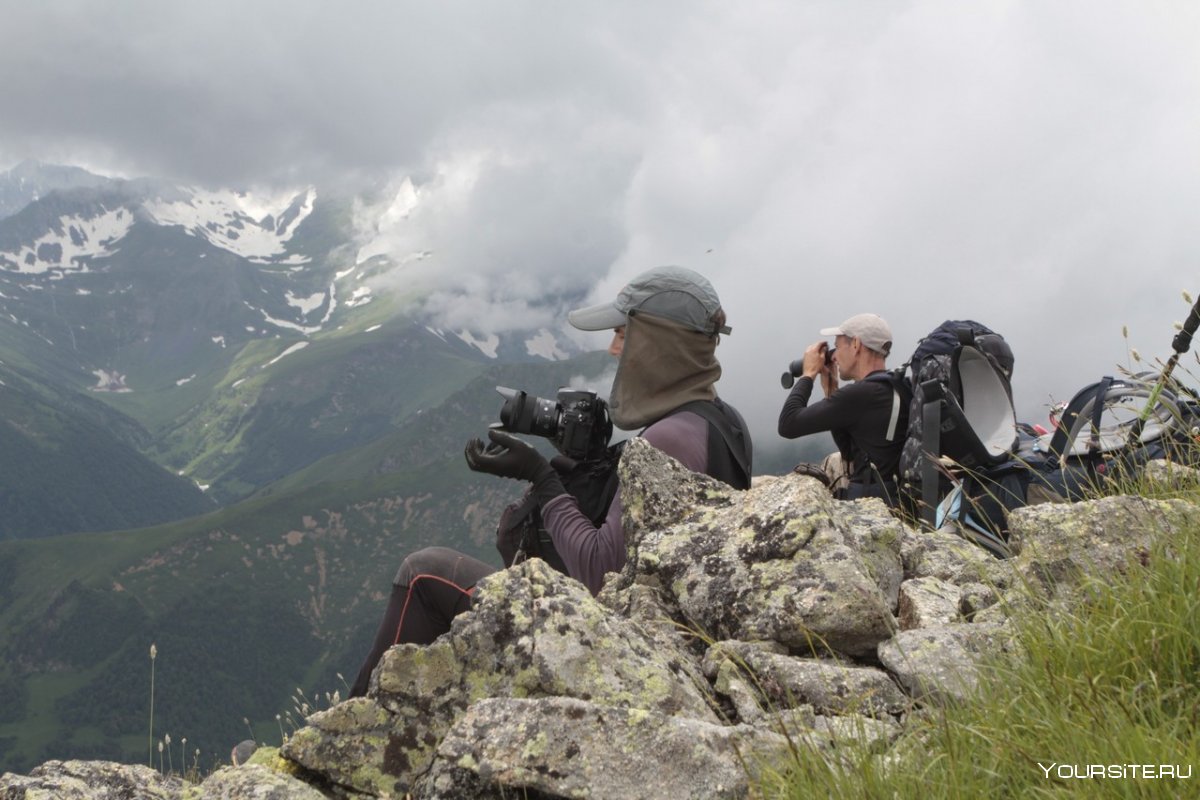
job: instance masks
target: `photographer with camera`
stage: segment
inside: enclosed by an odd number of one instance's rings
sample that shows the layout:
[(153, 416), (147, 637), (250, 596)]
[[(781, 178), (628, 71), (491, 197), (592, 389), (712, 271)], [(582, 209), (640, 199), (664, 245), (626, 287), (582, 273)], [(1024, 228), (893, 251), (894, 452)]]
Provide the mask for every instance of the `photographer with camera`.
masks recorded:
[[(714, 289), (705, 277), (682, 267), (659, 267), (640, 274), (622, 289), (615, 301), (569, 312), (568, 321), (582, 331), (614, 331), (608, 352), (620, 359), (608, 407), (613, 424), (627, 431), (642, 428), (641, 437), (690, 469), (711, 475), (739, 489), (750, 488), (752, 447), (748, 430), (739, 412), (716, 396), (715, 385), (722, 372), (714, 351), (721, 335), (731, 332)], [(605, 456), (589, 463), (609, 465), (583, 475), (597, 493), (607, 500), (598, 511), (581, 509), (582, 490), (564, 488), (564, 474), (578, 479), (575, 460), (549, 462), (534, 448), (506, 431), (491, 429), (488, 443), (475, 439), (467, 443), (465, 456), (469, 469), (531, 483), (524, 502), (509, 507), (506, 518), (533, 504), (565, 572), (597, 594), (607, 573), (620, 571), (626, 560), (620, 489), (615, 480), (616, 451), (609, 447)], [(351, 696), (365, 695), (373, 669), (388, 647), (402, 642), (429, 643), (448, 630), (453, 617), (469, 609), (476, 582), (495, 570), (485, 563), (448, 548), (426, 548), (406, 558), (394, 580), (392, 596), (370, 652), (351, 690)], [(586, 419), (591, 432), (608, 418), (579, 392), (561, 393), (557, 404), (501, 388), (506, 400), (501, 422), (511, 430), (552, 437), (562, 451), (567, 440), (589, 441), (589, 435), (571, 433)], [(606, 430), (598, 447), (594, 437), (585, 451), (601, 449), (608, 439)]]
[[(779, 435), (790, 439), (829, 430), (839, 451), (842, 472), (828, 476), (837, 497), (847, 499), (876, 496), (894, 506), (898, 500), (897, 485), (900, 456), (905, 437), (911, 395), (904, 377), (887, 371), (884, 363), (892, 346), (892, 334), (885, 320), (874, 314), (865, 313), (851, 317), (838, 326), (820, 330), (822, 336), (836, 336), (833, 348), (824, 339), (808, 346), (802, 359), (791, 364), (791, 376), (785, 373), (784, 382), (799, 373), (778, 418)], [(815, 381), (819, 376), (825, 399), (809, 405)], [(854, 383), (839, 387), (839, 380)]]

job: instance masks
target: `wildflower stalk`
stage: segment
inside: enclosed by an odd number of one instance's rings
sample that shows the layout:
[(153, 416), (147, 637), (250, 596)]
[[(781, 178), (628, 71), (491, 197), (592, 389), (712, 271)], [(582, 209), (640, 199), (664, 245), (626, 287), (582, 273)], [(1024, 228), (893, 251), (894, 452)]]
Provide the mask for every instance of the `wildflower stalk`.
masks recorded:
[(153, 768), (153, 750), (154, 746), (153, 731), (154, 707), (154, 688), (155, 666), (157, 651), (156, 645), (153, 642), (150, 647), (151, 674), (150, 689), (150, 708), (149, 731), (149, 743), (148, 766)]

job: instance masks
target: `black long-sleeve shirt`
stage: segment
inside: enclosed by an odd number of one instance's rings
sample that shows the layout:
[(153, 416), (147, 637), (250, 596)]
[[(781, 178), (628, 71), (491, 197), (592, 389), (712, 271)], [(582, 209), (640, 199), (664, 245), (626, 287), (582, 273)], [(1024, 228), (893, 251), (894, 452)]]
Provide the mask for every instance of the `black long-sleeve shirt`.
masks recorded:
[[(797, 380), (779, 415), (778, 432), (782, 437), (790, 439), (829, 430), (843, 457), (853, 463), (852, 479), (858, 481), (866, 480), (865, 466), (868, 461), (875, 465), (883, 479), (893, 479), (898, 473), (908, 414), (907, 404), (897, 397), (890, 381), (868, 378), (841, 386), (825, 399), (808, 405), (814, 386), (813, 378), (801, 377)], [(892, 440), (888, 442), (887, 433), (892, 423), (894, 405), (900, 402)], [(884, 374), (879, 370), (874, 375)]]

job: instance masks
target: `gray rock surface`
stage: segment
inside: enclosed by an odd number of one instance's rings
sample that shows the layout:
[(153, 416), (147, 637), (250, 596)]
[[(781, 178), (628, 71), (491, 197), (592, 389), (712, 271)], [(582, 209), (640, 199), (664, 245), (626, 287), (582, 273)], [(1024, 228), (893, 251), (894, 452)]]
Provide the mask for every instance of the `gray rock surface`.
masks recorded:
[(69, 760), (71, 761), (49, 761), (33, 769), (28, 776), (20, 776), (9, 773), (0, 776), (0, 800), (128, 800), (133, 797), (142, 800), (178, 800), (184, 785), (180, 778), (164, 777), (157, 771), (144, 765), (127, 765), (110, 762)]
[(500, 798), (505, 797), (747, 797), (757, 769), (785, 769), (790, 747), (807, 747), (841, 764), (866, 747), (885, 761), (892, 748), (921, 746), (903, 727), (940, 704), (970, 702), (987, 659), (1017, 656), (1013, 620), (1028, 609), (1044, 614), (1077, 601), (1080, 586), (1151, 559), (1155, 538), (1172, 535), (1200, 512), (1195, 504), (1130, 497), (1026, 508), (1011, 514), (1010, 524), (1023, 549), (1003, 563), (952, 533), (914, 531), (895, 520), (877, 501), (835, 502), (811, 478), (762, 478), (744, 493), (697, 475), (635, 438), (621, 463), (628, 563), (594, 600), (582, 586), (535, 560), (488, 577), (477, 588), (474, 606), (431, 646), (398, 646), (385, 653), (366, 696), (314, 713), (281, 749), (260, 748), (245, 766), (220, 770), (195, 786), (144, 767), (95, 762), (48, 762), (27, 775), (0, 775), (0, 800), (126, 800), (315, 800), (322, 797)]
[(874, 717), (882, 717), (903, 714), (912, 703), (888, 674), (876, 668), (819, 659), (794, 657), (738, 642), (720, 642), (709, 649), (704, 661), (705, 671), (713, 680), (719, 693), (728, 682), (736, 679), (741, 687), (753, 691), (763, 713), (799, 706), (809, 707), (818, 715), (861, 714)]
[(541, 796), (572, 798), (612, 797), (629, 798), (729, 798), (745, 796), (750, 785), (745, 763), (778, 763), (787, 753), (788, 743), (784, 736), (744, 726), (729, 726), (630, 708), (616, 708), (568, 698), (508, 699), (478, 701), (453, 727), (439, 747), (423, 796), (433, 798), (493, 798), (522, 796), (525, 791)]
[(935, 577), (929, 576), (910, 579), (901, 584), (899, 602), (899, 625), (901, 630), (907, 630), (951, 623), (959, 620), (962, 590), (959, 586)]
[(186, 790), (179, 800), (327, 800), (327, 796), (312, 786), (290, 775), (278, 772), (257, 764), (249, 764), (236, 767), (224, 768), (207, 777), (197, 789)]
[(996, 606), (999, 599), (999, 593), (994, 587), (977, 583), (965, 583), (960, 588), (960, 599), (959, 612), (965, 621), (973, 621), (978, 614)]
[(1049, 596), (1069, 595), (1085, 576), (1104, 575), (1123, 572), (1133, 563), (1148, 564), (1155, 539), (1164, 537), (1167, 542), (1197, 515), (1197, 506), (1181, 500), (1156, 500), (1126, 495), (1067, 505), (1047, 504), (1018, 509), (1010, 515), (1010, 527), (1025, 543), (1022, 551), (1009, 565), (1014, 571), (1014, 585), (1041, 590)]
[(995, 559), (979, 547), (948, 531), (926, 531), (907, 529), (903, 542), (902, 555), (905, 578), (934, 577), (955, 584), (974, 582), (993, 584), (1000, 580), (1003, 569)]
[(880, 646), (878, 655), (881, 663), (891, 672), (914, 699), (940, 704), (967, 701), (978, 687), (981, 663), (984, 659), (1015, 650), (1011, 632), (1003, 626), (995, 623), (960, 623), (903, 631)]
[(392, 648), (383, 658), (372, 681), (371, 699), (353, 700), (316, 715), (283, 748), (284, 755), (350, 789), (366, 793), (410, 791), (429, 768), (437, 744), (472, 704), (488, 697), (571, 697), (616, 707), (640, 709), (716, 723), (715, 702), (691, 679), (683, 664), (691, 659), (677, 643), (667, 648), (630, 621), (614, 615), (593, 599), (584, 587), (535, 559), (490, 576), (479, 584), (471, 612), (456, 618), (450, 632), (429, 646), (405, 645)]
[(1200, 470), (1195, 468), (1161, 459), (1155, 459), (1146, 464), (1143, 471), (1143, 479), (1152, 484), (1170, 489), (1193, 489), (1200, 485)]
[[(835, 651), (853, 656), (869, 654), (896, 629), (894, 614), (902, 571), (899, 548), (905, 529), (879, 502), (838, 503), (814, 481), (795, 476), (760, 481), (750, 492), (736, 492), (703, 476), (683, 475), (664, 466), (665, 456), (641, 440), (632, 441), (622, 461), (622, 496), (625, 503), (624, 527), (630, 556), (620, 585), (630, 585), (635, 575), (656, 579), (672, 605), (701, 632), (715, 639), (774, 640), (797, 652)], [(688, 511), (672, 510), (677, 496), (704, 498)]]

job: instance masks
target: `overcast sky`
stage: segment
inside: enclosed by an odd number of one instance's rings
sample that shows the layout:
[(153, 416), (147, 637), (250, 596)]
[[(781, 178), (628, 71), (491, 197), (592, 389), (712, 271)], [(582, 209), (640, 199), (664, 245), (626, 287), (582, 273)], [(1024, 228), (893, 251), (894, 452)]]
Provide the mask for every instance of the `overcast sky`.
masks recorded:
[(1015, 348), (1017, 409), (1025, 419), (1044, 420), (1046, 405), (1127, 362), (1123, 325), (1141, 354), (1167, 356), (1175, 322), (1188, 313), (1180, 291), (1200, 292), (1200, 2), (883, 2), (316, 2), (72, 2), (0, 0), (4, 33), (0, 64), (0, 168), (26, 158), (83, 165), (108, 174), (162, 176), (209, 185), (286, 185), (411, 177), (424, 194), (403, 236), (435, 253), (429, 264), (477, 291), (473, 306), (442, 300), (447, 318), (493, 315), (498, 324), (549, 313), (526, 302), (543, 289), (598, 285), (596, 297), (610, 297), (631, 275), (656, 264), (678, 262), (711, 276), (735, 329), (719, 351), (726, 369), (720, 390), (753, 418), (758, 436), (770, 435), (784, 395), (778, 373), (824, 328), (858, 311), (873, 310), (891, 321), (900, 356), (945, 318), (974, 318), (1005, 334)]

